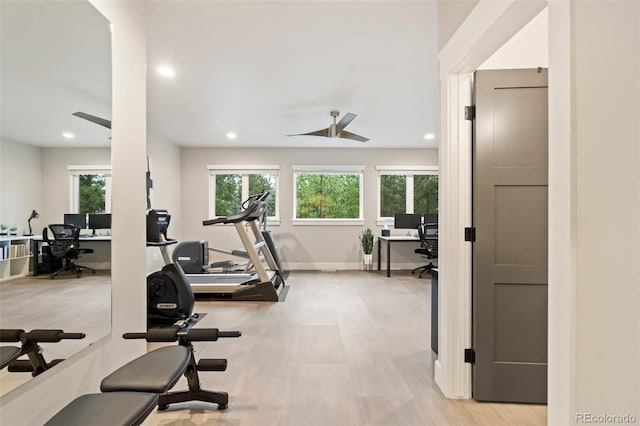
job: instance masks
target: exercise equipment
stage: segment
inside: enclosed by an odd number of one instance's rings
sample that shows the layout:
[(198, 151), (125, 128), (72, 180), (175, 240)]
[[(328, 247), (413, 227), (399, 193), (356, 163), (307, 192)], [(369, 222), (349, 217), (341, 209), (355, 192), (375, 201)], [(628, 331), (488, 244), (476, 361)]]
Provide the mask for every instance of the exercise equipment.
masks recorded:
[(147, 277), (147, 328), (172, 326), (178, 321), (191, 321), (195, 301), (192, 289), (179, 263), (171, 263), (166, 265), (159, 271), (154, 272)]
[[(57, 364), (63, 361), (63, 359), (54, 359), (48, 363), (44, 357), (43, 350), (39, 343), (57, 343), (64, 339), (82, 339), (87, 336), (83, 333), (67, 333), (62, 330), (56, 329), (36, 329), (26, 332), (21, 329), (0, 329), (0, 342), (9, 342), (13, 343), (20, 342), (22, 346), (4, 346), (0, 347), (0, 368), (8, 367), (8, 372), (30, 372), (34, 377), (51, 368)], [(17, 359), (25, 355), (29, 358), (25, 360)]]
[[(178, 346), (165, 346), (144, 354), (114, 371), (101, 382), (100, 389), (102, 393), (82, 395), (71, 402), (52, 417), (44, 426), (67, 426), (93, 424), (108, 425), (136, 426), (141, 424), (157, 405), (160, 410), (166, 409), (170, 404), (195, 400), (217, 404), (217, 408), (222, 410), (228, 408), (228, 394), (224, 392), (203, 390), (200, 386), (198, 371), (225, 371), (227, 364), (227, 359), (205, 359), (195, 360), (192, 341), (213, 341), (225, 337), (241, 337), (240, 331), (221, 331), (217, 329), (191, 329), (194, 323), (166, 328), (152, 329), (144, 333), (125, 333), (122, 338), (129, 339), (145, 338), (148, 342), (178, 342)], [(186, 376), (189, 387), (188, 391), (168, 392), (182, 376)]]
[(252, 264), (253, 272), (239, 273), (212, 273), (208, 271), (208, 243), (204, 241), (189, 242), (178, 244), (172, 254), (173, 261), (181, 264), (185, 270), (187, 279), (194, 293), (233, 300), (256, 301), (283, 301), (287, 291), (278, 258), (273, 254), (276, 250), (270, 235), (267, 231), (260, 231), (258, 224), (260, 218), (266, 214), (268, 194), (266, 190), (245, 200), (243, 211), (235, 215), (220, 217), (203, 221), (204, 226), (223, 224), (232, 224), (241, 240), (247, 256)]
[[(221, 331), (216, 328), (193, 329), (194, 322), (183, 327), (179, 327), (151, 329), (144, 333), (127, 333), (122, 336), (126, 339), (144, 339), (148, 342), (178, 342), (178, 346), (168, 347), (169, 348), (186, 348), (188, 358), (187, 365), (182, 373), (187, 380), (188, 386), (188, 391), (168, 392), (161, 393), (159, 397), (158, 408), (162, 410), (168, 408), (169, 404), (196, 400), (206, 402), (216, 403), (219, 409), (226, 409), (228, 405), (228, 393), (221, 391), (211, 391), (201, 389), (198, 371), (225, 371), (227, 367), (227, 359), (201, 359), (196, 361), (192, 342), (199, 341), (216, 341), (220, 338), (236, 338), (242, 336), (240, 331)], [(147, 360), (143, 360), (137, 363), (132, 362), (103, 380), (101, 387), (101, 391), (126, 391), (136, 389), (140, 384), (136, 382), (139, 377), (139, 371), (144, 370)], [(164, 361), (160, 359), (155, 364), (162, 365)], [(148, 388), (149, 391), (155, 388)]]

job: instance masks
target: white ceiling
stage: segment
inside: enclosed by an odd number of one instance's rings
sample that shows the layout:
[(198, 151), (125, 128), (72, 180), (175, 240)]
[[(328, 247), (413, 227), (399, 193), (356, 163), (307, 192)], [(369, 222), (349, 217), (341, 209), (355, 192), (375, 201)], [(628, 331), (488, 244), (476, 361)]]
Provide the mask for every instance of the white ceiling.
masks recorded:
[[(0, 42), (0, 97), (1, 101), (0, 120), (0, 136), (4, 140), (10, 140), (40, 146), (109, 146), (109, 130), (70, 115), (79, 110), (110, 119), (111, 84), (110, 79), (111, 60), (109, 23), (86, 1), (11, 1), (1, 0), (0, 5), (0, 27), (2, 31)], [(62, 137), (62, 132), (73, 132), (76, 136), (75, 140), (67, 140)]]
[[(438, 146), (437, 2), (354, 2), (264, 1), (260, 2), (194, 1), (153, 1), (148, 3), (148, 128), (153, 137), (159, 136), (182, 146), (418, 148)], [(102, 67), (108, 69), (109, 56), (86, 47), (104, 45), (104, 35), (80, 31), (80, 36), (71, 37), (72, 28), (66, 23), (45, 37), (53, 39), (64, 35), (65, 42), (42, 43), (35, 41), (40, 26), (51, 27), (57, 19), (49, 19), (57, 12), (47, 11), (46, 18), (29, 26), (9, 25), (12, 16), (6, 17), (7, 2), (2, 0), (2, 137), (43, 146), (74, 145), (108, 145), (108, 130), (69, 115), (78, 110), (110, 119), (107, 99), (110, 92)], [(290, 137), (284, 135), (313, 131), (326, 127), (332, 122), (329, 113), (332, 109), (358, 114), (347, 130), (371, 138), (368, 143), (313, 137)], [(5, 90), (5, 72), (13, 79), (42, 77), (42, 70), (52, 71), (53, 89), (34, 87), (27, 81), (13, 85), (21, 88)], [(84, 2), (48, 2), (48, 8), (66, 9), (67, 18)], [(71, 52), (62, 64), (46, 65), (61, 60), (54, 54), (57, 46), (72, 46)], [(176, 70), (176, 76), (167, 80), (155, 72), (158, 65), (169, 65)], [(64, 131), (92, 132), (69, 143), (59, 136)], [(104, 27), (81, 13), (80, 20), (91, 28)], [(38, 62), (28, 74), (23, 63), (16, 67), (15, 60)], [(237, 140), (228, 140), (225, 136), (230, 130), (238, 134)], [(429, 141), (424, 139), (425, 133), (435, 133), (436, 139)], [(11, 46), (5, 38), (12, 40), (14, 33), (17, 41)], [(33, 48), (36, 55), (26, 56)]]

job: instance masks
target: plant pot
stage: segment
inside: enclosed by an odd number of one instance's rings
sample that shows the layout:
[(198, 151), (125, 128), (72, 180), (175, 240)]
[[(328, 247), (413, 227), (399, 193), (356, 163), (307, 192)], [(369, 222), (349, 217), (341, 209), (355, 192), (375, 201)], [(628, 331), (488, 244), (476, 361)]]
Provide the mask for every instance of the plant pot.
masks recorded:
[(372, 270), (373, 262), (373, 255), (374, 254), (370, 253), (369, 254), (363, 253), (363, 270), (370, 271)]

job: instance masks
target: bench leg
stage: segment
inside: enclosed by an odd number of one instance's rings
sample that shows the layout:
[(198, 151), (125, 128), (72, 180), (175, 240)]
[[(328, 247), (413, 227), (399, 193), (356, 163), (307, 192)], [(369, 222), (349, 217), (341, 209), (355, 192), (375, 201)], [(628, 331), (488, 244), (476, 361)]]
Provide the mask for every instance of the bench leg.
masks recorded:
[(191, 351), (189, 364), (184, 374), (187, 379), (189, 391), (172, 392), (159, 395), (158, 409), (163, 410), (167, 408), (169, 404), (190, 401), (196, 401), (209, 402), (217, 404), (220, 410), (226, 409), (228, 405), (228, 392), (202, 390), (200, 384), (197, 370), (197, 366), (193, 352), (193, 347), (191, 347)]
[(189, 391), (173, 392), (159, 395), (158, 409), (163, 410), (168, 408), (169, 404), (191, 401), (198, 401), (214, 403), (218, 405), (218, 409), (223, 410), (227, 408), (228, 404), (228, 392), (220, 392), (204, 390), (187, 390)]

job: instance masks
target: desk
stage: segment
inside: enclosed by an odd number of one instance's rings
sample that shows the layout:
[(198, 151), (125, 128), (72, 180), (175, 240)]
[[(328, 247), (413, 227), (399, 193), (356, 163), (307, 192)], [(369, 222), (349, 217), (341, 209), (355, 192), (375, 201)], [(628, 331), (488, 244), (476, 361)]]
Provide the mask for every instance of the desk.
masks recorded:
[(418, 237), (410, 236), (378, 236), (378, 256), (377, 269), (381, 271), (381, 252), (382, 242), (386, 242), (386, 250), (387, 254), (386, 261), (386, 273), (387, 277), (390, 277), (391, 253), (391, 242), (408, 242), (419, 243), (420, 241)]
[[(32, 272), (33, 276), (39, 276), (38, 269), (40, 251), (40, 247), (44, 241), (41, 234), (36, 236), (33, 236), (31, 242), (32, 246), (31, 247), (33, 255), (32, 258)], [(108, 242), (110, 244), (111, 240), (111, 236), (93, 236), (91, 237), (81, 237), (80, 240), (81, 247), (83, 242), (99, 242), (104, 243)]]
[[(391, 242), (406, 242), (419, 243), (420, 241), (419, 237), (409, 236), (378, 236), (378, 256), (377, 269), (381, 271), (381, 251), (382, 243), (386, 241), (386, 249), (387, 253), (386, 264), (386, 273), (387, 277), (390, 277), (391, 253)], [(435, 236), (425, 238), (437, 240), (439, 238), (436, 236)]]

